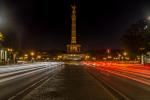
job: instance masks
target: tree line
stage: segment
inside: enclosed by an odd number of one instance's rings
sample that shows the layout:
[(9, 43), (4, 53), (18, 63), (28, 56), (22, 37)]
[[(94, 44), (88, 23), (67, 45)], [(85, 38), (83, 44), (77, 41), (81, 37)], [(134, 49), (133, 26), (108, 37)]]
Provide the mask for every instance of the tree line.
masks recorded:
[(122, 40), (122, 43), (125, 50), (128, 51), (129, 55), (131, 58), (135, 58), (137, 55), (141, 55), (142, 53), (145, 54), (150, 50), (150, 22), (148, 20), (144, 19), (140, 20), (133, 24), (128, 28), (126, 32), (123, 36), (121, 40)]

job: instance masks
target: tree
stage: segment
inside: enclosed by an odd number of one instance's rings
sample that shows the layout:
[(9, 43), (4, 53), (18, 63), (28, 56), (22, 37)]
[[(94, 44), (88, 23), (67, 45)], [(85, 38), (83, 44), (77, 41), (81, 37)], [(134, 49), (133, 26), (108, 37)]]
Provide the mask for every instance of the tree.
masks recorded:
[(0, 47), (2, 47), (2, 43), (4, 40), (4, 36), (0, 31)]
[(147, 20), (140, 20), (134, 24), (133, 23), (127, 31), (126, 34), (123, 35), (122, 40), (123, 46), (126, 51), (128, 51), (131, 58), (135, 58), (137, 56), (135, 55), (142, 54), (140, 53), (144, 51), (142, 50), (148, 50), (150, 46), (150, 27), (149, 27), (147, 22), (145, 21)]
[(7, 48), (12, 48), (16, 50), (18, 49), (19, 42), (18, 41), (16, 34), (12, 33), (6, 33), (5, 36), (5, 41), (2, 42), (2, 45)]

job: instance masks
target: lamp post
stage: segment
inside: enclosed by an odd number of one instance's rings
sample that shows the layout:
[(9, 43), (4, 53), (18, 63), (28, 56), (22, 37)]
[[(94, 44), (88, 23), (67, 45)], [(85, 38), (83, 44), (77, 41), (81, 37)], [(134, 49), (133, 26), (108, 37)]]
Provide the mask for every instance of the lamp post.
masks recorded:
[(37, 61), (38, 59), (40, 62), (41, 58), (41, 55), (38, 55), (37, 57)]
[(13, 49), (11, 48), (9, 48), (7, 49), (9, 57), (8, 58), (8, 63), (12, 62), (14, 60), (13, 57)]
[(124, 55), (123, 59), (126, 60), (127, 52), (123, 52), (123, 57)]
[(127, 56), (127, 52), (124, 52), (123, 55), (126, 56)]
[(0, 31), (0, 42), (3, 42), (4, 40), (4, 36)]
[(110, 53), (111, 53), (110, 49), (107, 49), (106, 52), (107, 52), (107, 56), (108, 60), (111, 60), (112, 57)]
[(24, 60), (26, 60), (26, 62), (28, 58), (28, 54), (25, 54), (24, 56)]
[(121, 54), (118, 54), (118, 58), (120, 61), (121, 57)]
[(141, 64), (144, 64), (144, 49), (146, 48), (139, 48), (141, 52)]
[(33, 62), (34, 58), (33, 57), (35, 53), (33, 52), (30, 53), (31, 57), (31, 61)]

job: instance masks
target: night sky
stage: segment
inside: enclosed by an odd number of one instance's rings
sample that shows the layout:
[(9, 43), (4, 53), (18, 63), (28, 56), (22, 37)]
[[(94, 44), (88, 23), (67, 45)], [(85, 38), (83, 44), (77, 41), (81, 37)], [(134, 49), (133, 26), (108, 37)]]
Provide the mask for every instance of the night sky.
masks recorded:
[(8, 34), (15, 33), (18, 38), (20, 43), (19, 47), (23, 49), (30, 49), (55, 50), (53, 49), (66, 50), (66, 44), (70, 43), (71, 28), (70, 23), (71, 25), (71, 9), (70, 5), (74, 3), (77, 5), (77, 35), (78, 41), (82, 46), (82, 50), (93, 50), (107, 48), (121, 48), (121, 44), (120, 39), (130, 25), (140, 19), (146, 17), (150, 15), (150, 1), (148, 0), (147, 1), (141, 0), (140, 1), (136, 0), (73, 0), (34, 0), (0, 0), (0, 29), (3, 33)]

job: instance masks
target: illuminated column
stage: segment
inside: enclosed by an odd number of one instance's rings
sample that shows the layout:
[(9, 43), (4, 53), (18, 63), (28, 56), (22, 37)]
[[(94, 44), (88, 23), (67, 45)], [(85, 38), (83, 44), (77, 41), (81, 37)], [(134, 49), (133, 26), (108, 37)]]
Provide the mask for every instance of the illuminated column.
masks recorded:
[(79, 44), (77, 44), (76, 37), (76, 6), (74, 5), (70, 6), (72, 7), (72, 11), (71, 20), (72, 20), (71, 27), (71, 44), (68, 44), (67, 47), (67, 52), (70, 53), (79, 53), (81, 45)]
[(71, 42), (72, 44), (76, 44), (76, 6), (75, 5), (71, 6), (72, 8), (72, 17), (71, 15), (72, 21), (72, 29)]

